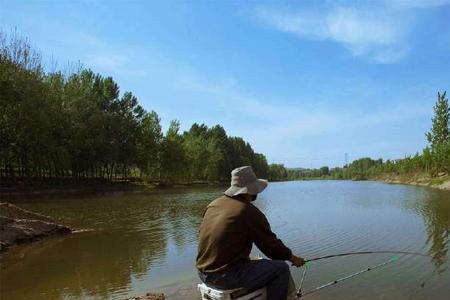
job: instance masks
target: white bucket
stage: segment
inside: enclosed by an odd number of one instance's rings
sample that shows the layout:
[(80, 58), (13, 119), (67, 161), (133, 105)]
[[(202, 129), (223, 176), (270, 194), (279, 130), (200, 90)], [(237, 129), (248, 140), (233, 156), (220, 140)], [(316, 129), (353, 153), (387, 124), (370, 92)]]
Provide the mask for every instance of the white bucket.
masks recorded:
[(244, 295), (236, 297), (232, 296), (242, 289), (225, 290), (221, 290), (207, 286), (207, 285), (203, 283), (198, 285), (198, 289), (200, 292), (203, 300), (229, 300), (233, 299), (238, 300), (266, 300), (266, 289), (265, 287)]

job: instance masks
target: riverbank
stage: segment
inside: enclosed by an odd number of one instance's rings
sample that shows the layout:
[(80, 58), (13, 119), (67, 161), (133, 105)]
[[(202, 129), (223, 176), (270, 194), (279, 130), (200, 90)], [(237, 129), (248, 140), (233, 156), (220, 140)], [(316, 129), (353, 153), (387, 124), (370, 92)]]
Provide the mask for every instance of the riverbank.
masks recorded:
[(414, 173), (412, 174), (385, 174), (374, 177), (373, 179), (378, 181), (382, 181), (391, 184), (404, 184), (420, 186), (425, 186), (427, 187), (450, 191), (450, 175), (443, 173), (436, 177), (432, 177), (426, 173)]
[(20, 185), (4, 187), (0, 187), (0, 196), (4, 197), (13, 196), (33, 196), (59, 194), (72, 194), (95, 193), (122, 191), (129, 191), (147, 189), (151, 188), (154, 186), (140, 184), (132, 182), (94, 182), (64, 182), (59, 184), (49, 183), (41, 183), (23, 186)]
[(0, 186), (0, 199), (2, 198), (28, 196), (35, 196), (59, 194), (66, 195), (81, 195), (87, 193), (91, 194), (96, 193), (121, 192), (123, 191), (130, 192), (137, 191), (135, 192), (146, 191), (155, 189), (178, 188), (209, 186), (225, 186), (230, 183), (218, 181), (214, 182), (199, 181), (187, 182), (182, 182), (170, 184), (164, 184), (157, 182), (147, 182), (136, 180), (109, 181), (103, 180), (93, 180), (75, 181), (71, 180), (53, 181), (35, 181), (29, 184), (12, 184)]
[[(227, 181), (220, 181), (210, 182), (204, 181), (182, 182), (170, 184), (162, 184), (158, 182), (145, 182), (137, 180), (121, 181), (89, 180), (76, 182), (72, 181), (64, 181), (57, 183), (49, 181), (36, 182), (31, 185), (24, 185), (6, 186), (0, 187), (0, 199), (4, 198), (13, 197), (51, 195), (55, 194), (70, 195), (81, 195), (87, 193), (130, 192), (134, 191), (139, 192), (157, 189), (198, 187), (209, 187), (213, 186), (218, 187), (225, 187), (230, 183)], [(440, 176), (432, 177), (427, 173), (391, 174), (383, 174), (371, 177), (359, 176), (343, 180), (360, 181), (367, 180), (371, 180), (380, 181), (391, 184), (405, 184), (430, 187), (445, 190), (450, 190), (450, 175), (446, 174), (440, 174)], [(342, 180), (328, 176), (305, 178), (285, 181), (304, 181), (327, 180)], [(278, 180), (272, 181), (269, 182), (279, 182)]]
[(70, 228), (56, 223), (51, 218), (18, 207), (9, 203), (0, 203), (0, 252), (4, 251), (8, 248), (15, 245), (34, 241), (48, 237), (68, 234), (72, 232)]
[(160, 293), (146, 293), (145, 295), (132, 297), (130, 298), (125, 299), (127, 300), (165, 300), (166, 298), (164, 294)]

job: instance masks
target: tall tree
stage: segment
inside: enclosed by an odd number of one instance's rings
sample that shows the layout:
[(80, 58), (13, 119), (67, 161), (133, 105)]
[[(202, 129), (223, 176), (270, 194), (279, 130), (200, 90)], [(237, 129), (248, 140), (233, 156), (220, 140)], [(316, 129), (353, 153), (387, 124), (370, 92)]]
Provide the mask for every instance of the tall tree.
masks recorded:
[(162, 135), (160, 120), (156, 112), (152, 111), (152, 112), (144, 114), (140, 126), (140, 135), (138, 141), (138, 151), (137, 166), (143, 174), (147, 175), (151, 181), (159, 175), (160, 167), (159, 163), (161, 151)]
[(180, 124), (178, 120), (172, 120), (166, 134), (163, 139), (162, 145), (161, 162), (161, 176), (160, 180), (162, 184), (168, 184), (175, 183), (183, 179), (183, 175), (185, 175), (186, 160), (186, 156), (185, 151), (183, 145), (183, 139), (179, 132), (180, 128)]
[(228, 136), (224, 128), (219, 125), (209, 128), (205, 125), (193, 124), (188, 132), (181, 134), (179, 121), (172, 121), (166, 134), (162, 135), (159, 116), (154, 112), (147, 113), (139, 104), (137, 97), (130, 92), (121, 93), (118, 84), (110, 77), (105, 77), (91, 70), (80, 67), (70, 74), (55, 71), (47, 74), (42, 67), (40, 54), (32, 49), (28, 41), (18, 36), (16, 32), (9, 37), (0, 31), (0, 178), (15, 178), (25, 181), (36, 178), (43, 179), (49, 178), (96, 179), (118, 180), (139, 174), (150, 180), (156, 179), (166, 183), (175, 183), (181, 181), (218, 181), (229, 180), (231, 169), (244, 165), (251, 165), (260, 177), (270, 177), (275, 180), (285, 179), (286, 170), (281, 166), (275, 167), (269, 176), (269, 168), (265, 156), (254, 152), (250, 144), (241, 138)]
[(185, 148), (188, 165), (186, 170), (188, 174), (188, 179), (191, 181), (195, 180), (199, 180), (203, 181), (206, 180), (206, 171), (208, 160), (208, 151), (207, 147), (208, 139), (208, 128), (205, 124), (199, 125), (195, 123), (191, 126), (190, 130), (184, 133), (184, 148)]
[(446, 97), (446, 91), (442, 94), (438, 93), (438, 99), (434, 107), (435, 116), (432, 119), (432, 126), (431, 131), (426, 134), (427, 140), (431, 145), (431, 149), (433, 150), (440, 145), (450, 142), (450, 129), (449, 125), (450, 111), (448, 100)]
[(430, 144), (432, 159), (431, 168), (430, 170), (433, 176), (442, 171), (450, 172), (450, 127), (449, 129), (450, 121), (449, 122), (450, 114), (450, 109), (448, 101), (446, 97), (446, 91), (442, 94), (438, 93), (438, 99), (434, 107), (434, 116), (432, 119), (432, 126), (431, 131), (427, 133), (427, 139)]
[(223, 127), (219, 125), (217, 125), (209, 129), (208, 134), (207, 150), (208, 152), (208, 161), (205, 172), (206, 177), (209, 181), (222, 180), (228, 179), (230, 175), (231, 167), (228, 155), (229, 147), (228, 138), (225, 131)]

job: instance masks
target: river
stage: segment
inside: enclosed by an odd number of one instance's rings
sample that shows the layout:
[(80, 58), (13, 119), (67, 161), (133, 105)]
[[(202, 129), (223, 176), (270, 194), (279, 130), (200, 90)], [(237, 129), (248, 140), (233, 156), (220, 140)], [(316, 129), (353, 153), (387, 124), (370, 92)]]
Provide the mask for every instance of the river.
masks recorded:
[[(0, 256), (0, 299), (120, 299), (152, 291), (165, 292), (169, 299), (199, 299), (196, 290), (197, 278), (194, 263), (196, 252), (196, 234), (205, 206), (222, 192), (224, 188), (204, 188), (154, 190), (146, 192), (121, 192), (91, 195), (34, 197), (8, 200), (21, 207), (50, 216), (76, 229), (88, 229), (89, 231), (15, 247)], [(450, 229), (450, 192), (414, 186), (384, 184), (379, 182), (323, 181), (273, 182), (254, 202), (266, 215), (279, 237), (298, 255), (309, 257), (353, 251), (380, 250), (397, 250), (427, 253), (431, 258), (417, 256), (399, 255), (399, 260), (383, 268), (369, 272), (304, 298), (307, 299), (450, 299), (449, 237)], [(304, 284), (306, 290), (344, 275), (381, 262), (392, 256), (384, 254), (344, 257), (313, 263)], [(301, 274), (300, 269), (290, 268), (297, 285)], [(419, 286), (424, 280), (428, 280), (424, 287)], [(253, 254), (260, 254), (255, 248)]]

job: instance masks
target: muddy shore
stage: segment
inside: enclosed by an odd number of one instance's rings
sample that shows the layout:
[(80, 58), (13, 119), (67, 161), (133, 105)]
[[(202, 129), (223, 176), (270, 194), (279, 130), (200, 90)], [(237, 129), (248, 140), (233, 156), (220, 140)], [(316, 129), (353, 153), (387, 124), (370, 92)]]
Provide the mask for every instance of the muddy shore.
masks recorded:
[(10, 247), (16, 245), (36, 241), (48, 237), (69, 234), (74, 230), (66, 226), (58, 224), (49, 217), (26, 210), (5, 202), (0, 204), (0, 252), (7, 250)]

